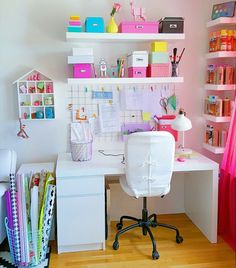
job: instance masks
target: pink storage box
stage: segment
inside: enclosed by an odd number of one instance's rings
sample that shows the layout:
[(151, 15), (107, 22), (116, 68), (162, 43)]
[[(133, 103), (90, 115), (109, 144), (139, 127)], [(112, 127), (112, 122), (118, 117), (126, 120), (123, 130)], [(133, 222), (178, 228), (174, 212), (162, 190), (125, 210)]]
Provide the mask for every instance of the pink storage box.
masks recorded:
[(81, 26), (81, 21), (70, 20), (69, 23), (70, 26)]
[[(170, 132), (174, 137), (176, 142), (177, 140), (178, 142), (178, 132), (176, 130), (172, 129), (171, 124), (174, 119), (175, 119), (175, 115), (165, 115), (161, 117), (157, 117), (156, 119), (153, 119), (157, 122), (156, 129), (158, 131), (165, 131)], [(157, 119), (157, 121), (155, 120)]]
[(136, 21), (126, 22), (124, 21), (120, 23), (119, 28), (119, 32), (122, 33), (158, 33), (159, 27), (159, 22), (148, 22)]
[(170, 64), (168, 63), (162, 63), (158, 64), (150, 64), (148, 65), (147, 74), (148, 77), (170, 77)]
[(147, 77), (146, 76), (147, 68), (145, 67), (129, 67), (128, 70), (128, 77), (139, 78)]
[(73, 72), (74, 78), (92, 78), (92, 65), (90, 64), (74, 64), (73, 67)]

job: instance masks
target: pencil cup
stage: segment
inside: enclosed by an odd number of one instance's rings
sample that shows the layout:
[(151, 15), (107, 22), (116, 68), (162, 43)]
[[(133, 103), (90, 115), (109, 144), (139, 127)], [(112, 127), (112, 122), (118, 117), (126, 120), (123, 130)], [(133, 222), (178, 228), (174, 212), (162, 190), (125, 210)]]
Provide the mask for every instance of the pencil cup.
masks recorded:
[(174, 77), (178, 77), (179, 73), (179, 64), (176, 62), (172, 62), (171, 64), (172, 72), (171, 76)]
[(75, 161), (86, 161), (91, 160), (92, 156), (92, 139), (91, 141), (85, 142), (71, 141), (71, 148), (72, 160)]

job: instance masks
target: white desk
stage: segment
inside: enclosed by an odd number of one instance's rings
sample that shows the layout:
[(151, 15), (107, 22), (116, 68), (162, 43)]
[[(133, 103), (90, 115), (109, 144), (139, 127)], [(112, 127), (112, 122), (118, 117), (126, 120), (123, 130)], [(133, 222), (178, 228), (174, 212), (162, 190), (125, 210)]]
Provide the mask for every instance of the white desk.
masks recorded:
[[(70, 154), (59, 154), (57, 162), (56, 172), (57, 184), (57, 219), (58, 253), (86, 250), (105, 249), (105, 202), (104, 198), (105, 180), (105, 175), (119, 175), (124, 174), (124, 164), (121, 164), (122, 157), (105, 156), (94, 151), (92, 160), (84, 162), (72, 162)], [(218, 164), (211, 160), (199, 154), (197, 154), (184, 162), (175, 162), (174, 167), (174, 172), (183, 172), (184, 180), (184, 200), (185, 212), (193, 222), (212, 243), (217, 243), (217, 218), (218, 196)], [(119, 153), (112, 150), (113, 154)]]

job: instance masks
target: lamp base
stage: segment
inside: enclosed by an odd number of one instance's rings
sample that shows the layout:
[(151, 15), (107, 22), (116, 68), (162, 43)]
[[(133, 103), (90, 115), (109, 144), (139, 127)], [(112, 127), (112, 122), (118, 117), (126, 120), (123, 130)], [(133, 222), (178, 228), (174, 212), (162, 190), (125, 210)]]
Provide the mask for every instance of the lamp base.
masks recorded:
[(192, 153), (192, 150), (187, 148), (179, 148), (175, 150), (175, 154), (179, 156), (188, 157), (190, 157)]

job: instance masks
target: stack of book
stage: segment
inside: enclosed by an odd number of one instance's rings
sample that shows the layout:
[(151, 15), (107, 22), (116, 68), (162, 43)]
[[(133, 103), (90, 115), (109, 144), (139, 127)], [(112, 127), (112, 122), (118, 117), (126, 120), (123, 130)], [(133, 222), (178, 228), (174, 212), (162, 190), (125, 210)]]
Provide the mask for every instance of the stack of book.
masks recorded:
[(81, 17), (77, 15), (74, 15), (70, 16), (69, 24), (67, 28), (68, 32), (82, 32), (82, 26), (80, 18)]

